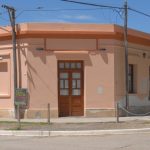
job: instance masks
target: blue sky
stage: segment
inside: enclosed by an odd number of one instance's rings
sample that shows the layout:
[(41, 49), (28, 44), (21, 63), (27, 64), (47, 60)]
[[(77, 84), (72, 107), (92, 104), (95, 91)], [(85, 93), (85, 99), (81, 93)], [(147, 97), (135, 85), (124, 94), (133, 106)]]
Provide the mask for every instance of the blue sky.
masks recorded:
[[(16, 21), (17, 23), (28, 22), (49, 22), (78, 23), (113, 23), (121, 25), (123, 25), (123, 19), (113, 10), (107, 9), (103, 9), (96, 7), (82, 5), (64, 2), (60, 0), (1, 0), (1, 4), (6, 4), (15, 7), (17, 11), (16, 12), (16, 17), (17, 15)], [(129, 19), (128, 26), (131, 28), (137, 29), (146, 32), (150, 33), (150, 18), (144, 16), (130, 11), (129, 14)], [(150, 14), (150, 0), (128, 0), (128, 3), (130, 7), (144, 12), (148, 14)], [(107, 5), (119, 6), (122, 7), (124, 3), (124, 0), (75, 0), (78, 1), (93, 3)], [(0, 19), (0, 25), (6, 25), (10, 24), (9, 21), (8, 15), (5, 9), (1, 7), (0, 14), (1, 12)], [(39, 7), (43, 7), (42, 8), (41, 10), (54, 10), (56, 11), (23, 11), (26, 10), (35, 10)], [(83, 10), (67, 10), (69, 9), (85, 9)]]

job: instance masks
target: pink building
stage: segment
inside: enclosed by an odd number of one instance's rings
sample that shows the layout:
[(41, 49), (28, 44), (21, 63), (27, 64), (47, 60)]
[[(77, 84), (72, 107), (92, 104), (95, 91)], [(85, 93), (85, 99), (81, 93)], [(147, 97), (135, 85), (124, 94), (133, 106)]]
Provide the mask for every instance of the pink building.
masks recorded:
[[(71, 116), (93, 116), (98, 117), (115, 115), (115, 104), (118, 100), (123, 107), (125, 104), (125, 64), (124, 55), (123, 28), (116, 25), (81, 24), (70, 24), (36, 23), (27, 23), (17, 25), (17, 79), (18, 88), (27, 88), (28, 92), (28, 105), (22, 109), (24, 118), (44, 118), (47, 114), (47, 104), (50, 103), (52, 117)], [(135, 30), (129, 29), (128, 37), (129, 43), (129, 56), (129, 106), (132, 111), (142, 113), (150, 110), (150, 100), (149, 102), (150, 90), (149, 82), (150, 78), (150, 34), (145, 33)], [(11, 31), (10, 27), (0, 27), (0, 117), (14, 117), (15, 112), (14, 101), (13, 58), (13, 54), (11, 38)]]

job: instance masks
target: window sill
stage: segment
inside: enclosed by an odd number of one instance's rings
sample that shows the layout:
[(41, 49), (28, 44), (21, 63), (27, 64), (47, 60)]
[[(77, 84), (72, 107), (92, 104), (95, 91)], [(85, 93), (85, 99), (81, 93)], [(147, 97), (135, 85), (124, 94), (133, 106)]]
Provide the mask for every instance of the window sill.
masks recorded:
[(10, 98), (10, 95), (6, 94), (0, 94), (0, 98)]

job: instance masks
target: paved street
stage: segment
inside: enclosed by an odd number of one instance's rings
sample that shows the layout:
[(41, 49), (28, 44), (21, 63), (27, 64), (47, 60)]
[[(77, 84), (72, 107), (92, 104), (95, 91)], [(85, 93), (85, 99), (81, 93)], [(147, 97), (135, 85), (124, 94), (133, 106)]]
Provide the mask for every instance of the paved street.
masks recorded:
[(47, 137), (43, 138), (33, 137), (14, 137), (0, 136), (0, 150), (143, 150), (149, 150), (150, 144), (150, 134), (136, 134), (134, 135), (115, 135), (95, 136), (85, 136), (65, 137)]

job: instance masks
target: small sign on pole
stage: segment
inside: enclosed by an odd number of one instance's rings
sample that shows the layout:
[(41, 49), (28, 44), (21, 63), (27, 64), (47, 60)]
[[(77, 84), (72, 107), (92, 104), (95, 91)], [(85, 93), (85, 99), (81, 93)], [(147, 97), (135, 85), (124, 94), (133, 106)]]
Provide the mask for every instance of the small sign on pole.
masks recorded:
[(23, 88), (17, 88), (15, 92), (15, 105), (22, 105), (26, 106), (27, 104), (27, 96), (28, 98), (27, 93), (27, 89)]

